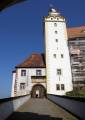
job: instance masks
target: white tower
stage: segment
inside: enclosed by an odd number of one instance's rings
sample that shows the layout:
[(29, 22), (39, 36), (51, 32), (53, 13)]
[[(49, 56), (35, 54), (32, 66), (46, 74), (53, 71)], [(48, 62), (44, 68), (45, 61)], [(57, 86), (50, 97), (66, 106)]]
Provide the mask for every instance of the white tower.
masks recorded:
[(72, 91), (73, 88), (72, 83), (72, 77), (71, 72), (70, 59), (67, 43), (67, 39), (68, 39), (67, 37), (66, 22), (64, 17), (60, 16), (60, 13), (55, 10), (56, 9), (51, 9), (48, 16), (44, 18), (45, 32), (45, 41), (46, 57), (46, 68), (47, 74), (46, 72), (47, 76), (47, 93), (50, 94), (61, 95), (65, 95), (66, 92), (71, 91)]

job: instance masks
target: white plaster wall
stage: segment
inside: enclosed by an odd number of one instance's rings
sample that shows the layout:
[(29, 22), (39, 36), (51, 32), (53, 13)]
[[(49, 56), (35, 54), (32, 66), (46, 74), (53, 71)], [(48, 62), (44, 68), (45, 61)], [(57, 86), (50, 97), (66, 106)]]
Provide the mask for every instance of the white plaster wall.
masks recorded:
[[(70, 60), (69, 53), (67, 45), (67, 35), (65, 19), (63, 17), (62, 19), (58, 17), (58, 21), (57, 18), (50, 16), (45, 18), (45, 39), (46, 55), (46, 62), (47, 78), (47, 93), (52, 94), (60, 95), (64, 95), (67, 91), (71, 91), (72, 89), (72, 78), (71, 73)], [(65, 86), (65, 91), (60, 91), (62, 90), (57, 91), (56, 88), (56, 84), (64, 84)], [(59, 81), (59, 76), (57, 74), (57, 69), (60, 69), (58, 68), (62, 69), (62, 76), (61, 74), (60, 79)], [(56, 58), (53, 57), (53, 54), (56, 54)], [(61, 59), (61, 55), (62, 53), (64, 57), (62, 58)], [(54, 26), (54, 23), (57, 23), (57, 26)], [(58, 42), (55, 41), (55, 39), (58, 39)], [(55, 31), (57, 31), (57, 34), (55, 34)], [(51, 19), (52, 17), (52, 21)]]
[[(17, 94), (16, 95), (18, 96), (23, 95), (30, 94), (31, 91), (33, 86), (38, 83), (32, 83), (31, 80), (31, 76), (36, 76), (36, 70), (41, 70), (42, 71), (42, 75), (40, 76), (46, 76), (46, 69), (44, 68), (18, 68), (17, 71), (17, 79), (16, 76), (16, 74), (13, 74), (13, 81), (12, 86), (13, 90), (12, 91), (12, 95), (14, 92), (14, 85), (15, 77), (17, 80)], [(26, 88), (24, 90), (20, 90), (20, 83), (26, 83)], [(21, 70), (26, 70), (26, 76), (21, 76)], [(46, 83), (39, 83), (41, 84), (45, 87), (46, 87)]]
[[(38, 83), (32, 83), (31, 80), (31, 76), (36, 76), (36, 70), (42, 70), (42, 75), (40, 76), (46, 76), (46, 69), (44, 68), (34, 68), (32, 69), (33, 68), (29, 69), (29, 74), (30, 78), (29, 76), (30, 82), (28, 87), (30, 92), (31, 92), (33, 86), (37, 84), (40, 84)], [(42, 85), (45, 87), (46, 87), (46, 83), (39, 83)]]
[(11, 97), (14, 97), (14, 87), (16, 75), (15, 71), (12, 75), (13, 77), (12, 82), (12, 86)]
[(42, 71), (42, 75), (40, 76), (45, 76), (46, 75), (45, 70), (45, 68), (30, 68), (29, 71), (30, 76), (38, 76), (36, 74), (36, 70), (41, 70)]
[[(26, 88), (27, 88), (28, 76), (28, 69), (26, 68), (17, 68), (17, 96), (21, 95), (25, 95), (30, 93), (27, 93)], [(25, 89), (21, 90), (20, 89), (20, 83), (25, 83), (26, 85)], [(26, 76), (21, 76), (21, 70), (26, 70)]]

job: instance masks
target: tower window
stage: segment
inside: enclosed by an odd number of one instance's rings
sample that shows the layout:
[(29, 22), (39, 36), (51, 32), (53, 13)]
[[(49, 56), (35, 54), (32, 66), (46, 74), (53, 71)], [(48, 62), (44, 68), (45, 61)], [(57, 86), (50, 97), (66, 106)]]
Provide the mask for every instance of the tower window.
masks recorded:
[(55, 28), (57, 25), (57, 23), (54, 23)]
[(63, 58), (63, 54), (61, 54), (61, 58)]
[(56, 19), (59, 20), (59, 18)]
[(55, 39), (56, 42), (58, 42), (58, 39)]
[(41, 76), (42, 74), (41, 75), (41, 70), (36, 70), (36, 74), (37, 76)]
[(54, 58), (56, 58), (56, 54), (53, 54)]
[(26, 70), (21, 70), (21, 76), (26, 76)]
[(56, 84), (56, 90), (60, 90), (60, 84)]
[(57, 34), (57, 31), (55, 31), (55, 34)]
[(26, 89), (25, 88), (25, 83), (20, 83), (20, 90)]
[(61, 75), (61, 69), (57, 69), (57, 75)]
[(64, 84), (61, 84), (61, 90), (65, 90), (65, 88)]

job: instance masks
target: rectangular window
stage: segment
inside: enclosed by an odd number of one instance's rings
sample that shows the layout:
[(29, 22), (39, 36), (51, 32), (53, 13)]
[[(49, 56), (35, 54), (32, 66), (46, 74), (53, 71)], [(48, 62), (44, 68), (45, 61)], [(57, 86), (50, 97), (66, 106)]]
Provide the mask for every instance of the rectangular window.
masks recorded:
[(37, 76), (41, 76), (42, 75), (41, 70), (36, 70), (36, 74)]
[(56, 84), (56, 90), (60, 90), (60, 84)]
[(56, 42), (58, 42), (58, 39), (55, 39)]
[(21, 76), (26, 76), (26, 70), (21, 70)]
[(57, 31), (55, 31), (55, 34), (57, 34)]
[(56, 58), (56, 54), (53, 54), (53, 57)]
[(64, 84), (61, 84), (61, 90), (65, 90)]
[(54, 23), (55, 28), (57, 25), (57, 23)]
[(61, 75), (61, 69), (57, 69), (57, 75)]
[(61, 58), (63, 58), (63, 54), (61, 54)]
[(25, 88), (25, 83), (20, 83), (20, 90), (26, 89)]

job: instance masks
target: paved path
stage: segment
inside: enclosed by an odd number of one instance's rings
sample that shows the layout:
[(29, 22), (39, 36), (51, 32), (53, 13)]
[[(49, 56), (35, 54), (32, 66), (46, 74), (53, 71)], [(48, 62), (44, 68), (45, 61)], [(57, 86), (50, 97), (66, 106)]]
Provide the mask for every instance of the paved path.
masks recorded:
[(43, 98), (45, 99), (32, 99), (32, 98), (23, 105), (15, 112), (6, 120), (78, 120), (78, 119), (74, 117), (64, 110), (47, 99)]

